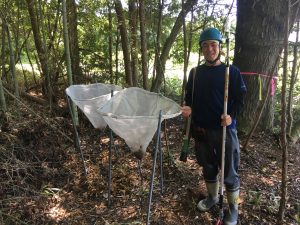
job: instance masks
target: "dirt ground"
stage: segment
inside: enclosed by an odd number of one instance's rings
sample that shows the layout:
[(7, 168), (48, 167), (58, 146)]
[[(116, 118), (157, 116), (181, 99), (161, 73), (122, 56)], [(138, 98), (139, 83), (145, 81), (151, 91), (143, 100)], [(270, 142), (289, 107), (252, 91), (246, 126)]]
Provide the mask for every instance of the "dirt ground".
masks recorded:
[[(81, 154), (73, 147), (73, 127), (67, 110), (61, 110), (53, 116), (48, 115), (47, 111), (42, 110), (40, 106), (26, 102), (27, 108), (23, 105), (16, 106), (12, 101), (7, 118), (1, 117), (0, 148), (0, 223), (5, 225), (16, 224), (38, 225), (47, 224), (117, 225), (122, 224), (146, 224), (147, 219), (148, 203), (155, 142), (151, 143), (144, 158), (140, 161), (132, 154), (122, 139), (115, 135), (112, 153), (112, 178), (110, 199), (108, 193), (109, 155), (109, 130), (101, 131), (94, 129), (88, 121), (81, 115), (79, 133), (87, 175), (85, 175)], [(151, 210), (149, 216), (150, 225), (174, 225), (213, 224), (220, 212), (217, 206), (208, 212), (202, 213), (197, 210), (196, 205), (199, 200), (205, 197), (205, 190), (201, 169), (197, 164), (192, 151), (186, 163), (178, 160), (182, 144), (183, 119), (179, 117), (163, 122), (161, 137), (162, 137), (162, 149), (163, 167), (160, 166), (160, 157), (158, 157), (154, 182)], [(281, 185), (281, 160), (282, 156), (279, 139), (275, 134), (258, 133), (251, 139), (248, 149), (241, 151), (241, 165), (240, 169), (241, 185), (241, 195), (239, 207), (239, 224), (246, 225), (261, 225), (276, 224), (280, 201)], [(285, 224), (293, 225), (300, 224), (300, 143), (289, 149), (288, 182), (288, 193), (285, 218)], [(161, 180), (161, 167), (164, 172)], [(240, 137), (242, 144), (245, 137)]]

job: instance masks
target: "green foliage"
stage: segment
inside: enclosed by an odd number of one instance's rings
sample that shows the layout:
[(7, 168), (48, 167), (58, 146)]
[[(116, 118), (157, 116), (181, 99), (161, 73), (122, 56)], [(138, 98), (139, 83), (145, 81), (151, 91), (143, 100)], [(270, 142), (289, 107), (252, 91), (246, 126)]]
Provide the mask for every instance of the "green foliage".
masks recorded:
[(49, 187), (46, 185), (44, 186), (43, 186), (41, 191), (43, 195), (49, 196), (53, 196), (59, 192), (61, 190), (58, 188)]
[(296, 220), (299, 224), (300, 222), (300, 208), (299, 203), (296, 207), (295, 221)]
[[(23, 71), (20, 64), (17, 64), (16, 67), (16, 71), (15, 71), (18, 84), (20, 90), (24, 91), (25, 90), (31, 89), (31, 88), (36, 86), (37, 85), (31, 70), (27, 70), (30, 68), (25, 68), (23, 64)], [(5, 82), (11, 85), (13, 84), (12, 76), (9, 72), (5, 77)], [(36, 73), (35, 76), (37, 77), (35, 77), (40, 84), (40, 75)]]
[[(80, 1), (78, 9), (79, 12), (78, 17), (79, 41), (81, 44), (82, 51), (81, 52), (81, 60), (86, 69), (93, 73), (100, 74), (105, 73), (109, 68), (109, 63), (108, 38), (110, 34), (112, 35), (114, 44), (116, 42), (117, 32), (117, 24), (116, 19), (113, 14), (112, 29), (112, 34), (109, 30), (108, 17), (108, 11), (109, 13), (107, 2), (103, 0), (101, 1)], [(114, 8), (110, 11), (114, 14)]]
[[(78, 33), (78, 41), (80, 49), (80, 61), (87, 81), (108, 82), (110, 78), (109, 69), (109, 35), (112, 35), (113, 47), (113, 67), (115, 71), (116, 45), (117, 37), (119, 36), (118, 27), (113, 1), (101, 0), (88, 0), (84, 1), (76, 1), (77, 5)], [(48, 53), (49, 66), (55, 81), (59, 83), (66, 82), (65, 74), (64, 55), (64, 47), (62, 41), (61, 6), (61, 2), (52, 0), (48, 1), (35, 1), (35, 8), (41, 36), (46, 42)], [(28, 6), (25, 1), (12, 1), (9, 7), (4, 5), (3, 15), (6, 19), (10, 28), (12, 36), (16, 59), (20, 56), (22, 63), (29, 63), (28, 57), (30, 57), (32, 63), (36, 65), (37, 54), (28, 10)], [(214, 0), (210, 1), (204, 0), (200, 0), (194, 8), (194, 19), (192, 22), (190, 12), (185, 19), (187, 35), (187, 40), (192, 39), (191, 52), (197, 54), (199, 50), (198, 38), (201, 31), (206, 27), (213, 26), (223, 31), (224, 19), (227, 16), (229, 5), (218, 5), (220, 1)], [(147, 39), (149, 66), (149, 74), (152, 74), (152, 69), (156, 43), (159, 13), (159, 1), (145, 0), (145, 22)], [(181, 10), (182, 4), (181, 0), (171, 1), (165, 1), (163, 12), (162, 24), (160, 34), (160, 52), (168, 37)], [(183, 65), (183, 32), (181, 31), (171, 49), (169, 58), (174, 65)], [(177, 76), (171, 75), (171, 78), (166, 78), (165, 82), (164, 94), (169, 96), (180, 97), (182, 89), (182, 82)], [(294, 102), (293, 106), (294, 120), (300, 120), (300, 83), (298, 78), (294, 91)], [(276, 128), (280, 126), (281, 105), (280, 104), (281, 87), (280, 82), (276, 90), (275, 119)], [(121, 43), (119, 38), (119, 47), (118, 49), (119, 63), (118, 84), (125, 85)], [(29, 68), (25, 73), (27, 79), (26, 84), (30, 87), (36, 84), (33, 78), (32, 72)], [(23, 73), (19, 71), (17, 77), (21, 87), (25, 87), (25, 81)], [(4, 64), (9, 65), (9, 53), (7, 47), (4, 49), (5, 53)], [(108, 19), (109, 11), (109, 6), (112, 14), (112, 30), (109, 30), (109, 23)], [(128, 18), (128, 5), (123, 3), (125, 17)], [(142, 78), (138, 77), (139, 86), (142, 86)], [(6, 71), (10, 83), (9, 70), (7, 66)], [(192, 33), (189, 35), (190, 27), (192, 25)], [(234, 42), (232, 41), (231, 49), (234, 49)], [(26, 45), (28, 49), (28, 56), (25, 49)], [(139, 64), (139, 72), (141, 72), (141, 67)], [(130, 31), (128, 34), (130, 40)], [(41, 6), (37, 5), (41, 2)]]
[[(192, 25), (191, 22), (186, 19), (186, 36), (187, 42), (189, 42), (190, 36), (191, 35), (192, 35), (191, 39), (192, 43), (191, 48), (191, 52), (197, 53), (199, 50), (199, 36), (202, 30), (206, 27), (215, 27), (222, 31), (223, 29), (224, 24), (223, 23), (225, 19), (224, 14), (223, 12), (217, 10), (215, 13), (210, 16), (204, 17), (203, 16), (203, 12), (200, 13), (201, 12), (196, 11), (195, 14), (200, 14), (197, 16), (204, 19), (195, 21), (194, 20)], [(183, 56), (184, 51), (183, 36), (183, 32), (181, 32), (178, 36), (176, 41), (174, 45), (173, 44), (172, 49), (170, 53), (170, 57), (172, 60), (174, 64), (182, 64), (184, 60)], [(192, 30), (192, 33), (189, 33), (190, 29), (190, 26), (198, 28)], [(234, 47), (233, 42), (231, 48), (233, 49)], [(203, 9), (204, 5), (199, 7)]]
[(176, 43), (176, 45), (174, 45), (170, 54), (170, 58), (171, 58), (173, 63), (176, 64), (183, 64), (184, 62), (184, 54), (183, 39), (180, 34)]
[(166, 79), (166, 84), (164, 90), (164, 95), (171, 97), (172, 99), (179, 100), (181, 95), (182, 89), (182, 80), (180, 79), (176, 76), (173, 77), (167, 78)]
[[(280, 70), (279, 73), (279, 77), (276, 83), (277, 83), (276, 89), (275, 91), (275, 95), (274, 100), (275, 98), (274, 111), (274, 131), (275, 133), (279, 133), (281, 124), (281, 117), (282, 113), (281, 104), (281, 97), (282, 91), (281, 93), (282, 83), (282, 70)], [(300, 82), (299, 77), (295, 84), (293, 91), (293, 104), (292, 106), (293, 120), (296, 121), (300, 120), (300, 97), (299, 99), (300, 93)], [(288, 74), (287, 87), (286, 85), (287, 90), (286, 97), (287, 97), (286, 102), (287, 100), (286, 104), (288, 104), (288, 99), (290, 84), (290, 79), (291, 69), (289, 69)]]
[(251, 191), (247, 192), (247, 198), (249, 203), (254, 205), (255, 206), (259, 206), (261, 203), (261, 192), (259, 191), (253, 191), (249, 190)]

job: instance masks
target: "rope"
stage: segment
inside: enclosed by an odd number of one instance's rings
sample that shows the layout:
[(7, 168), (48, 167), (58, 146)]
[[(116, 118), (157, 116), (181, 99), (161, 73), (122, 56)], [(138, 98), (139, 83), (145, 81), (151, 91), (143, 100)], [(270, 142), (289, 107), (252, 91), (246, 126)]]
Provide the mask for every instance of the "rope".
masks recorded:
[[(45, 118), (38, 114), (33, 110), (31, 109), (19, 99), (14, 95), (8, 91), (4, 86), (3, 88), (9, 96), (10, 96), (16, 100), (23, 106), (28, 110), (35, 115), (40, 119), (44, 120), (50, 127), (56, 130), (71, 142), (73, 142), (73, 139), (72, 139), (66, 134), (57, 127), (56, 127), (52, 125), (55, 124), (57, 126), (58, 126), (54, 120), (50, 121), (47, 121), (50, 119)], [(51, 122), (52, 124), (49, 123)]]

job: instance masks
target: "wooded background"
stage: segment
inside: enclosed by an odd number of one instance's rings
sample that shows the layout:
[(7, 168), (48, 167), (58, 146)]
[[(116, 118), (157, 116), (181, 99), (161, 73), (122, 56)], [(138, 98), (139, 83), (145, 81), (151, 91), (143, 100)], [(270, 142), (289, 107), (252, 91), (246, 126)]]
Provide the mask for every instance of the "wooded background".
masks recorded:
[[(163, 94), (174, 99), (182, 104), (183, 92), (189, 70), (202, 60), (199, 50), (198, 40), (200, 32), (207, 27), (215, 27), (224, 32), (225, 21), (229, 18), (233, 21), (230, 28), (231, 50), (231, 62), (241, 70), (248, 89), (245, 101), (245, 108), (239, 118), (239, 131), (251, 137), (255, 129), (280, 135), (284, 152), (291, 143), (296, 143), (300, 134), (300, 84), (298, 75), (300, 64), (298, 60), (299, 42), (299, 0), (239, 0), (235, 1), (207, 0), (186, 0), (178, 1), (160, 0), (156, 1), (142, 0), (115, 1), (105, 0), (60, 0), (56, 1), (28, 0), (4, 0), (0, 2), (1, 35), (1, 50), (0, 63), (1, 69), (0, 90), (1, 116), (6, 117), (8, 92), (12, 92), (16, 100), (28, 98), (48, 108), (52, 112), (61, 107), (61, 99), (64, 99), (64, 90), (71, 84), (109, 83), (127, 87), (135, 86)], [(276, 86), (274, 95), (270, 94), (272, 81)], [(291, 41), (287, 39), (292, 32), (296, 38)], [(20, 103), (15, 101), (16, 106)]]
[[(71, 0), (61, 1), (44, 1), (29, 0), (25, 1), (2, 1), (1, 7), (1, 80), (4, 86), (14, 90), (16, 96), (28, 93), (32, 90), (39, 90), (50, 106), (56, 104), (64, 89), (71, 84), (79, 84), (96, 82), (113, 83), (125, 87), (136, 86), (153, 91), (158, 91), (173, 97), (180, 96), (186, 80), (188, 69), (196, 65), (195, 55), (199, 53), (198, 39), (201, 31), (206, 27), (213, 26), (224, 32), (224, 24), (227, 18), (234, 20), (231, 27), (232, 61), (243, 72), (257, 73), (257, 75), (244, 75), (248, 90), (245, 109), (240, 119), (239, 129), (247, 133), (255, 121), (255, 114), (260, 108), (258, 80), (262, 81), (262, 98), (266, 99), (268, 95), (266, 91), (271, 76), (276, 76), (276, 95), (268, 98), (259, 128), (263, 130), (273, 130), (274, 124), (279, 124), (277, 118), (279, 110), (276, 106), (279, 100), (282, 69), (282, 56), (287, 15), (287, 1), (231, 1), (169, 1), (163, 0), (157, 1), (131, 0), (125, 3), (120, 1), (75, 1)], [(289, 133), (293, 133), (293, 140), (297, 140), (299, 122), (291, 122), (298, 103), (297, 92), (299, 85), (297, 81), (298, 65), (297, 57), (298, 40), (289, 43), (288, 72), (289, 76), (286, 81), (289, 85), (288, 99)], [(291, 1), (288, 33), (297, 33), (297, 23), (298, 1)], [(5, 109), (3, 90), (1, 90), (1, 107)], [(66, 11), (65, 21), (63, 14), (65, 7)], [(166, 67), (168, 61), (172, 65)], [(258, 74), (266, 75), (259, 78)]]

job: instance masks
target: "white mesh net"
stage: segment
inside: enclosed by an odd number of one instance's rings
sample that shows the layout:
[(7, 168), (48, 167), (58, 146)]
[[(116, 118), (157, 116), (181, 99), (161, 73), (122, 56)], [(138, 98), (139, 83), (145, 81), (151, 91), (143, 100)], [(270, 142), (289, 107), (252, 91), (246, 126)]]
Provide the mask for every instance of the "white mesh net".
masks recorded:
[(71, 85), (66, 89), (66, 93), (72, 100), (84, 113), (95, 128), (104, 129), (107, 125), (105, 121), (99, 114), (96, 110), (100, 107), (104, 105), (111, 97), (111, 90), (115, 93), (123, 88), (115, 85), (108, 84), (96, 83), (95, 84), (81, 85)]
[(127, 144), (138, 158), (142, 158), (157, 129), (159, 113), (162, 109), (162, 120), (175, 117), (181, 114), (180, 106), (172, 100), (161, 95), (138, 88), (133, 87), (122, 90), (112, 97), (107, 103), (97, 110), (102, 116), (111, 129), (119, 136), (124, 139)]

